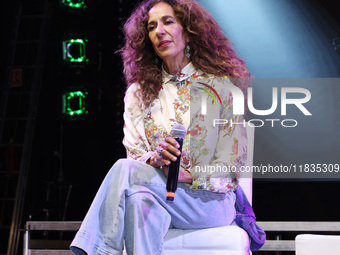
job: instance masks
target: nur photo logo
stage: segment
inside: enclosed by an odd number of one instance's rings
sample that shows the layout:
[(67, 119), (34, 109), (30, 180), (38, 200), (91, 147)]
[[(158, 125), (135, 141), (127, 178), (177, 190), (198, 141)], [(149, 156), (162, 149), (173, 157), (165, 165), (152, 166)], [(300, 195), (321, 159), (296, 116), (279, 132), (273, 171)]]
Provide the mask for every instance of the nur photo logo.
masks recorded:
[[(253, 88), (249, 87), (247, 90), (247, 100), (245, 97), (241, 89), (235, 86), (228, 86), (229, 89), (233, 98), (232, 105), (233, 103), (233, 115), (245, 115), (245, 104), (248, 108), (249, 112), (256, 116), (268, 116), (276, 112), (280, 102), (280, 116), (287, 116), (287, 106), (290, 105), (295, 106), (304, 116), (312, 116), (312, 113), (304, 105), (311, 100), (311, 94), (308, 89), (299, 87), (273, 87), (271, 95), (271, 106), (266, 109), (259, 109), (255, 108), (254, 103)], [(258, 118), (240, 122), (232, 122), (232, 120), (222, 119), (214, 119), (213, 126), (229, 124), (230, 126), (235, 125), (248, 125), (254, 127), (262, 127), (267, 123), (274, 127), (278, 121), (283, 127), (294, 127), (298, 125), (298, 121), (295, 119), (288, 119), (268, 118), (262, 119)], [(201, 96), (201, 115), (207, 115), (207, 104), (208, 96), (213, 99), (214, 104), (222, 104), (221, 98), (216, 89), (211, 86), (201, 82), (197, 82), (204, 87), (197, 87), (207, 93)], [(294, 98), (290, 96), (294, 94)], [(280, 91), (280, 98), (279, 95), (279, 89)]]

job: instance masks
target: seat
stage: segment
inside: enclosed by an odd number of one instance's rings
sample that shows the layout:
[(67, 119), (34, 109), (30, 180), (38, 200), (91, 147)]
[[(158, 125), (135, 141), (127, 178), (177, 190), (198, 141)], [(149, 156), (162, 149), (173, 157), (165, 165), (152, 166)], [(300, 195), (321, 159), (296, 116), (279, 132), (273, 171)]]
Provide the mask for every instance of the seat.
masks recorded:
[(301, 234), (296, 236), (295, 241), (296, 251), (296, 255), (309, 255), (330, 254), (339, 254), (340, 248), (340, 236), (338, 235), (325, 235), (305, 234)]

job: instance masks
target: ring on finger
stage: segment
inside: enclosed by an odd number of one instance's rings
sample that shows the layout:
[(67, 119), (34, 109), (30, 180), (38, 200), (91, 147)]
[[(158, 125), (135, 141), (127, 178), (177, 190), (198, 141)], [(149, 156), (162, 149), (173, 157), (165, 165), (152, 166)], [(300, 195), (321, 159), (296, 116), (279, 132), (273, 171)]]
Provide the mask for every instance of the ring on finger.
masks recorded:
[(162, 158), (163, 155), (162, 154), (163, 148), (160, 149), (159, 148), (157, 152), (159, 156), (160, 157)]
[(171, 135), (167, 135), (164, 140), (166, 142), (168, 141), (166, 141), (168, 137), (171, 137)]

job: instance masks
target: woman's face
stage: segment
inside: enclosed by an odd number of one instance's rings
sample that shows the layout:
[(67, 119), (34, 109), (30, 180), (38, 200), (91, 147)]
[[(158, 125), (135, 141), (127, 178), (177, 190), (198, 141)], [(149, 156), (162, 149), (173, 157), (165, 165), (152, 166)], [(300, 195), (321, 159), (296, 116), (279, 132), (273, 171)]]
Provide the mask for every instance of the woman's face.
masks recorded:
[(185, 55), (185, 48), (187, 44), (188, 40), (183, 28), (179, 22), (176, 18), (174, 12), (172, 8), (169, 4), (165, 3), (159, 3), (150, 9), (148, 23), (147, 27), (149, 32), (149, 38), (157, 55), (168, 65), (173, 61), (178, 64), (188, 61)]

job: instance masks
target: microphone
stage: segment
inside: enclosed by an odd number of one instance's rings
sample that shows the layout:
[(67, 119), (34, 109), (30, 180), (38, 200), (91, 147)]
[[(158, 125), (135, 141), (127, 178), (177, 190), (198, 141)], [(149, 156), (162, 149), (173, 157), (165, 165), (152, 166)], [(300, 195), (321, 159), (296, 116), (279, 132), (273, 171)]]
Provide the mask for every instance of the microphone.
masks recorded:
[[(174, 201), (175, 194), (176, 188), (177, 190), (178, 179), (180, 164), (181, 155), (179, 155), (178, 157), (177, 155), (177, 160), (170, 163), (167, 179), (167, 184), (166, 188), (167, 192), (167, 199), (166, 197), (167, 202), (171, 202)], [(179, 124), (175, 124), (172, 128), (170, 133), (173, 138), (177, 141), (180, 146), (178, 149), (181, 153), (182, 149), (183, 139), (185, 137), (186, 133), (186, 129), (183, 125)]]

